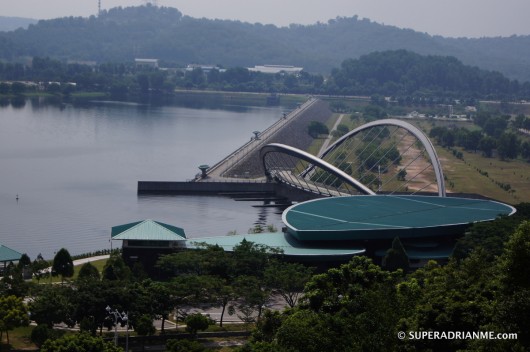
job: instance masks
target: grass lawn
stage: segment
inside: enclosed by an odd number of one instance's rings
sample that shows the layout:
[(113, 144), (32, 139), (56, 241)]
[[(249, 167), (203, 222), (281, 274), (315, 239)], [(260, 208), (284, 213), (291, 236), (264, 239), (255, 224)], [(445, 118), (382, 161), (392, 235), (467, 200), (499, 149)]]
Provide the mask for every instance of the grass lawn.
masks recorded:
[(30, 338), (33, 327), (21, 327), (16, 329), (9, 331), (9, 338), (11, 344), (7, 345), (7, 340), (4, 332), (0, 346), (0, 351), (8, 351), (12, 349), (23, 350), (36, 350), (37, 346), (31, 342)]
[(107, 96), (107, 94), (103, 92), (74, 92), (76, 93), (71, 93), (71, 97), (76, 98), (102, 98)]
[[(530, 201), (530, 163), (520, 160), (503, 161), (497, 158), (487, 158), (482, 156), (480, 152), (468, 152), (458, 147), (453, 148), (463, 153), (463, 160), (456, 158), (451, 151), (435, 144), (435, 148), (440, 158), (444, 174), (447, 178), (446, 185), (448, 192), (476, 193), (510, 204), (516, 204)], [(419, 127), (427, 134), (432, 126), (428, 121), (413, 121), (413, 124)], [(477, 127), (468, 122), (451, 122), (451, 124), (472, 129)], [(504, 185), (510, 185), (510, 190), (505, 190), (500, 186)], [(439, 121), (435, 125), (443, 125)]]
[[(90, 263), (97, 268), (100, 273), (101, 274), (104, 267), (107, 261), (107, 259), (96, 260)], [(56, 277), (46, 277), (40, 280), (40, 283), (60, 283), (61, 281), (60, 275)], [(74, 274), (72, 278), (66, 278), (65, 281), (71, 280), (75, 280), (77, 277), (82, 266), (83, 265), (76, 265), (78, 266), (74, 266)], [(33, 282), (37, 283), (37, 279), (33, 278)]]
[[(437, 153), (439, 154), (444, 172), (447, 178), (446, 187), (452, 192), (477, 193), (497, 200), (511, 204), (515, 204), (530, 201), (530, 163), (520, 160), (504, 161), (494, 158), (485, 158), (479, 153), (473, 153), (464, 151), (458, 148), (463, 154), (463, 160), (458, 159), (452, 155), (452, 153), (446, 149), (437, 146)], [(510, 185), (510, 190), (501, 189), (501, 184), (506, 184)]]

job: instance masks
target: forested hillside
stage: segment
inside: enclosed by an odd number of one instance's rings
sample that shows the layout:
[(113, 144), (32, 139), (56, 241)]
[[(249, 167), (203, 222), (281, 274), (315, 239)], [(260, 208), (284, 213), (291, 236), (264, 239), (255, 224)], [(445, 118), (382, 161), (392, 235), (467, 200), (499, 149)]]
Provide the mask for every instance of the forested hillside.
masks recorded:
[(0, 16), (0, 31), (11, 31), (15, 30), (19, 28), (27, 28), (30, 24), (34, 24), (38, 21), (34, 19), (15, 17), (10, 17)]
[(218, 64), (228, 67), (267, 64), (286, 64), (302, 66), (309, 72), (329, 73), (333, 67), (338, 67), (344, 59), (353, 58), (376, 51), (404, 49), (425, 55), (454, 56), (466, 64), (489, 70), (500, 71), (508, 77), (522, 81), (530, 81), (530, 36), (516, 36), (508, 38), (450, 39), (379, 24), (357, 17), (337, 19), (308, 26), (294, 25), (287, 27), (244, 23), (237, 21), (213, 20), (191, 18), (172, 8), (148, 6), (117, 8), (105, 11), (98, 17), (80, 18), (72, 17), (41, 21), (27, 29), (0, 33), (0, 58), (9, 61), (26, 56), (50, 57), (67, 60), (92, 60), (100, 62), (125, 62), (137, 57), (158, 58), (168, 63), (185, 64), (191, 63)]
[(454, 57), (432, 56), (434, 55), (424, 56), (404, 50), (397, 50), (393, 51), (377, 52), (362, 56), (358, 59), (348, 59), (343, 62), (340, 69), (334, 69), (327, 83), (328, 92), (338, 94), (370, 95), (375, 94), (399, 96), (415, 95), (426, 96), (443, 96), (450, 92), (456, 97), (479, 97), (494, 98), (514, 96), (526, 97), (530, 92), (530, 86), (527, 82), (522, 85), (515, 81), (511, 81), (499, 73), (483, 70), (465, 65)]

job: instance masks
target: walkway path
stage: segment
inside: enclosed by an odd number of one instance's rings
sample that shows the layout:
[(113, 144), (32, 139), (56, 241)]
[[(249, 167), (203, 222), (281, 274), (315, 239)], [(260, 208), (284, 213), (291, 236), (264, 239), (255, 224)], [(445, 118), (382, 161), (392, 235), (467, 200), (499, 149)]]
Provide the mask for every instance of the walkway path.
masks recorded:
[[(75, 260), (73, 260), (73, 263), (74, 267), (80, 265), (87, 263), (110, 258), (110, 255), (108, 254), (104, 255), (102, 255), (91, 257), (84, 258)], [(48, 267), (48, 268), (43, 269), (43, 272), (49, 273), (50, 272), (52, 267)]]
[(345, 115), (346, 114), (341, 114), (336, 121), (332, 128), (329, 132), (328, 136), (321, 147), (317, 155), (318, 156), (320, 156), (328, 147), (333, 137), (332, 134), (332, 132), (336, 130), (338, 126), (342, 121), (342, 120)]
[(318, 99), (310, 98), (309, 100), (293, 111), (276, 122), (265, 130), (259, 133), (257, 138), (253, 138), (241, 147), (207, 170), (208, 179), (204, 179), (197, 178), (196, 181), (201, 182), (205, 182), (212, 181), (212, 179), (219, 181), (229, 181), (235, 179), (224, 178), (223, 175), (247, 157), (254, 151), (267, 144), (270, 139), (279, 131), (298, 117), (302, 115), (302, 113), (311, 107)]

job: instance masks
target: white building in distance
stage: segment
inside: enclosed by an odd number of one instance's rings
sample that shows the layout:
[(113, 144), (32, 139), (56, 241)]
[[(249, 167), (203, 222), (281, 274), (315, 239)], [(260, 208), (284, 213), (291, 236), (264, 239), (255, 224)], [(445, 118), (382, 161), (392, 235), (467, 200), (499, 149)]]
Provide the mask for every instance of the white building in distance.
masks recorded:
[(154, 68), (158, 68), (159, 66), (159, 60), (157, 59), (151, 59), (135, 58), (135, 65), (138, 66), (150, 67)]
[(296, 74), (300, 73), (303, 69), (302, 67), (298, 67), (286, 65), (257, 65), (252, 68), (248, 68), (249, 71), (254, 72), (258, 72), (271, 74), (275, 74), (283, 72), (289, 74)]

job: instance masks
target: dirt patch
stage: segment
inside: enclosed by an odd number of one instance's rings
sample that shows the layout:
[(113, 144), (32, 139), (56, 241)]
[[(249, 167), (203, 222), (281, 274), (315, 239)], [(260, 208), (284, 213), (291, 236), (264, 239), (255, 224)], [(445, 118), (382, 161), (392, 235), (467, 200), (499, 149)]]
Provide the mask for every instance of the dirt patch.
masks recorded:
[[(397, 132), (402, 134), (397, 137), (402, 138), (404, 133), (408, 133), (401, 141), (397, 147), (402, 157), (400, 165), (396, 167), (396, 173), (403, 167), (407, 173), (404, 181), (407, 185), (409, 191), (438, 192), (438, 187), (435, 174), (434, 169), (426, 151), (423, 147), (419, 148), (416, 137), (405, 131), (401, 131)], [(423, 152), (423, 155), (418, 157), (418, 155)]]

